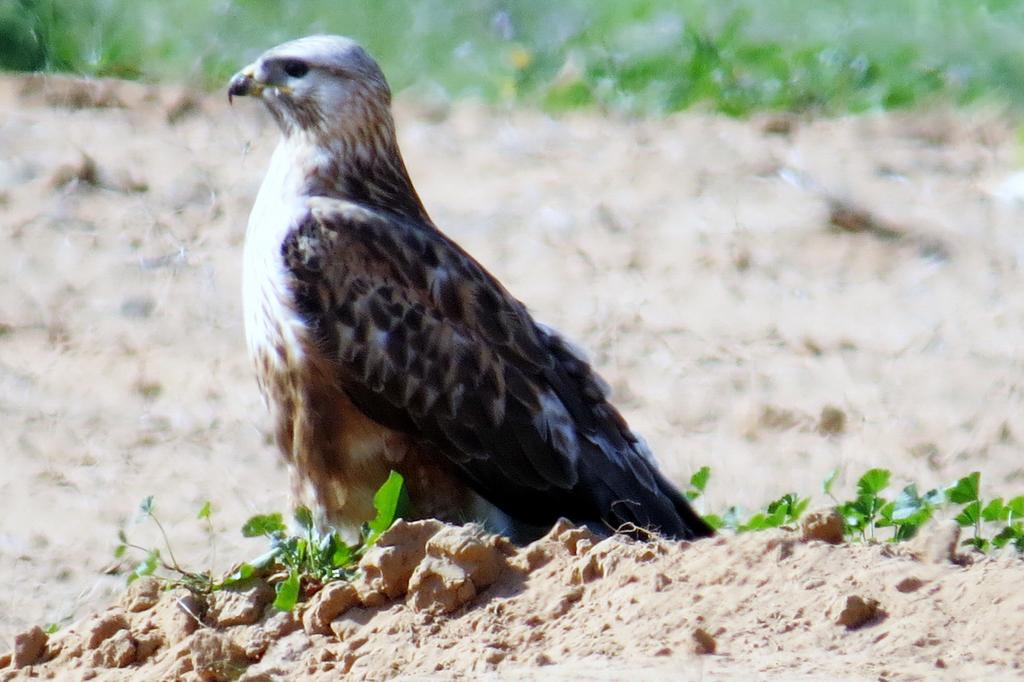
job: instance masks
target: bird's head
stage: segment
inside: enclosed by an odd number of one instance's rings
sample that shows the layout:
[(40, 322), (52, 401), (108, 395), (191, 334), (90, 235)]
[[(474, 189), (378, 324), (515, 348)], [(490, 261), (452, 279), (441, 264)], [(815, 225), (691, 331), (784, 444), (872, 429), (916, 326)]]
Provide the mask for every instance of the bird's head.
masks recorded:
[(381, 69), (372, 57), (355, 41), (341, 36), (315, 35), (288, 42), (267, 51), (232, 77), (228, 89), (229, 100), (236, 96), (250, 96), (262, 99), (285, 134), (303, 133), (323, 138), (354, 137), (375, 137), (393, 126), (390, 113), (391, 93)]

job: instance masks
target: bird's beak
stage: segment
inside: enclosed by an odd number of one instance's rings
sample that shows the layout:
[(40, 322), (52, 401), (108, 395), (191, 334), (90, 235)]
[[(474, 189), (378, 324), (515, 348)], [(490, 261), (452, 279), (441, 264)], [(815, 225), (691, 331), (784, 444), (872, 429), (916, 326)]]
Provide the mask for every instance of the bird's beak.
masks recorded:
[(255, 79), (255, 70), (254, 65), (249, 65), (232, 77), (229, 83), (228, 90), (229, 103), (231, 103), (234, 96), (252, 96), (259, 97), (267, 85)]

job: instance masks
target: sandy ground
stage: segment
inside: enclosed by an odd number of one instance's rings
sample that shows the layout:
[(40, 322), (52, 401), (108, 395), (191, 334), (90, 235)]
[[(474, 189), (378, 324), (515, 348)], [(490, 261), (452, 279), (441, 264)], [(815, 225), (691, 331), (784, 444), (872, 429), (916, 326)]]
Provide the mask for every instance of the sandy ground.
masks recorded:
[[(630, 421), (649, 440), (669, 476), (680, 483), (704, 463), (714, 468), (705, 510), (760, 503), (787, 491), (813, 492), (836, 466), (844, 494), (866, 467), (885, 465), (897, 481), (936, 486), (976, 469), (990, 494), (1020, 494), (1024, 477), (1024, 185), (1014, 127), (998, 115), (937, 112), (831, 120), (729, 120), (695, 113), (639, 123), (579, 113), (555, 121), (535, 112), (490, 110), (470, 104), (428, 108), (401, 101), (397, 112), (403, 147), (415, 182), (435, 220), (501, 278), (536, 314), (588, 347)], [(67, 642), (88, 628), (68, 625), (114, 604), (125, 586), (112, 555), (119, 527), (145, 546), (158, 544), (152, 525), (138, 524), (138, 501), (151, 494), (182, 564), (219, 569), (263, 550), (236, 531), (249, 514), (287, 508), (286, 478), (267, 439), (267, 422), (245, 354), (240, 312), (240, 250), (246, 217), (276, 135), (250, 101), (234, 107), (182, 91), (121, 84), (80, 85), (57, 79), (0, 79), (0, 453), (0, 651), (12, 649), (16, 634), (35, 624), (60, 623)], [(492, 586), (451, 615), (425, 620), (407, 597), (361, 610), (363, 635), (308, 634), (285, 672), (330, 675), (360, 639), (351, 667), (365, 677), (490, 675), (497, 679), (612, 679), (661, 676), (665, 679), (919, 679), (1014, 678), (1024, 663), (1024, 567), (1006, 557), (961, 564), (884, 546), (804, 544), (778, 533), (677, 546), (601, 545), (599, 576), (581, 579), (577, 564), (591, 554), (553, 537), (550, 562), (532, 567), (522, 549)], [(835, 624), (848, 596), (879, 600), (886, 615), (854, 630)], [(831, 227), (829, 198), (865, 209), (876, 222), (861, 231)], [(110, 679), (153, 679), (146, 668), (170, 657), (172, 637), (145, 662), (103, 673)], [(69, 646), (42, 671), (60, 676), (85, 660)], [(830, 435), (816, 428), (826, 406), (843, 411), (846, 428)], [(214, 503), (212, 538), (194, 516), (206, 499)], [(695, 654), (698, 627), (717, 641), (715, 655)], [(905, 591), (907, 577), (925, 586)]]

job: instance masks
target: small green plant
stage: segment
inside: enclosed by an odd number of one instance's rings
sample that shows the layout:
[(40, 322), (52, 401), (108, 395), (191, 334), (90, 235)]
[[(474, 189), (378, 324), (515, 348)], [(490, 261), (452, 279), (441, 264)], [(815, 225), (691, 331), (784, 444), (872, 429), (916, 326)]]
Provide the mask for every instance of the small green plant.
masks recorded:
[(711, 471), (709, 466), (704, 466), (692, 475), (689, 481), (689, 488), (683, 493), (688, 501), (694, 501), (704, 494), (710, 475)]
[[(127, 576), (128, 584), (143, 576), (156, 575), (157, 570), (161, 568), (175, 577), (162, 577), (169, 587), (183, 587), (193, 592), (202, 594), (210, 592), (214, 583), (209, 571), (199, 573), (186, 570), (176, 560), (167, 534), (155, 511), (155, 504), (153, 496), (147, 496), (140, 505), (140, 511), (144, 518), (154, 523), (162, 536), (169, 561), (164, 559), (160, 549), (143, 547), (130, 542), (124, 529), (119, 530), (118, 535), (119, 542), (114, 551), (114, 556), (119, 559), (124, 557), (129, 549), (142, 552), (144, 556)], [(210, 513), (208, 501), (200, 511), (200, 519), (205, 510), (207, 519)]]
[[(1024, 552), (1024, 525), (1018, 520), (1008, 521), (1007, 525), (993, 538), (992, 543), (996, 548), (1002, 548), (1011, 543), (1018, 552)], [(1017, 506), (1024, 509), (1024, 503)], [(1014, 499), (1020, 501), (1020, 497)], [(1016, 513), (1014, 518), (1017, 518)]]
[[(1020, 515), (1024, 514), (1024, 496), (1018, 496), (1006, 502), (1001, 498), (995, 498), (985, 503), (980, 494), (980, 472), (973, 472), (942, 488), (934, 488), (920, 495), (916, 483), (907, 484), (892, 501), (883, 496), (890, 483), (891, 471), (883, 469), (871, 469), (858, 480), (856, 498), (842, 503), (834, 497), (831, 491), (837, 472), (832, 472), (823, 485), (824, 490), (836, 503), (836, 510), (843, 516), (845, 533), (864, 539), (875, 539), (875, 528), (891, 527), (894, 531), (890, 540), (897, 542), (910, 539), (941, 509), (960, 507), (954, 518), (961, 526), (971, 529), (972, 535), (961, 543), (983, 552), (994, 546), (999, 549), (1009, 544), (1024, 552), (1024, 538)], [(986, 524), (1005, 524), (992, 538), (985, 538)]]
[[(297, 507), (293, 518), (301, 531), (297, 534), (290, 534), (280, 512), (253, 516), (241, 528), (245, 537), (266, 537), (270, 542), (270, 550), (256, 560), (240, 564), (226, 577), (216, 580), (210, 572), (193, 572), (184, 569), (175, 558), (167, 533), (156, 514), (152, 496), (145, 498), (140, 506), (143, 516), (156, 524), (164, 542), (167, 560), (159, 549), (147, 548), (130, 542), (124, 530), (119, 531), (119, 543), (115, 549), (115, 556), (122, 559), (128, 550), (140, 551), (144, 556), (127, 576), (129, 583), (142, 576), (154, 576), (163, 581), (167, 587), (182, 587), (200, 595), (208, 595), (216, 590), (238, 585), (257, 575), (269, 575), (275, 584), (275, 607), (284, 611), (292, 610), (300, 598), (304, 587), (312, 591), (328, 581), (352, 578), (360, 560), (365, 553), (408, 507), (403, 477), (393, 470), (386, 481), (375, 493), (374, 500), (376, 515), (362, 530), (359, 542), (355, 545), (347, 545), (336, 531), (320, 531), (309, 508)], [(212, 538), (212, 505), (207, 501), (197, 514), (197, 518), (205, 522)]]
[(811, 498), (800, 498), (796, 493), (788, 493), (769, 503), (763, 512), (756, 513), (738, 527), (739, 532), (776, 528), (796, 523), (808, 507)]
[[(855, 498), (842, 501), (832, 492), (840, 471), (834, 470), (823, 480), (822, 491), (835, 502), (834, 509), (842, 516), (845, 536), (866, 540), (875, 540), (878, 529), (892, 528), (890, 540), (894, 542), (909, 540), (942, 509), (956, 509), (955, 519), (961, 526), (972, 529), (972, 535), (961, 543), (983, 551), (1011, 546), (1024, 553), (1024, 495), (1007, 500), (995, 498), (986, 502), (980, 497), (980, 472), (973, 472), (944, 487), (931, 489), (921, 494), (916, 483), (908, 483), (892, 500), (885, 496), (893, 477), (890, 470), (878, 468), (867, 470), (857, 481)], [(789, 493), (769, 503), (759, 511), (747, 516), (740, 506), (730, 506), (721, 514), (705, 514), (704, 519), (715, 529), (727, 529), (739, 533), (789, 526), (797, 523), (808, 507), (810, 499)], [(711, 469), (706, 466), (699, 469), (691, 478), (684, 495), (692, 502), (704, 495), (711, 476)], [(995, 534), (986, 538), (985, 529), (993, 525), (997, 527)]]
[(943, 505), (945, 498), (942, 490), (934, 489), (920, 495), (916, 484), (912, 483), (903, 488), (895, 500), (889, 500), (883, 494), (890, 484), (891, 474), (889, 470), (876, 468), (868, 471), (857, 481), (857, 496), (852, 500), (840, 503), (831, 492), (838, 470), (832, 472), (822, 485), (824, 490), (836, 503), (836, 510), (843, 518), (846, 535), (856, 535), (862, 539), (874, 539), (876, 528), (893, 527), (893, 541), (901, 541), (911, 539), (924, 524), (932, 518), (935, 509)]
[(881, 493), (888, 487), (891, 475), (888, 470), (880, 469), (871, 469), (858, 480), (857, 487), (857, 497), (853, 500), (841, 504), (836, 508), (842, 516), (848, 533), (858, 533), (861, 537), (874, 538), (876, 523), (887, 502)]
[[(769, 503), (760, 511), (756, 512), (744, 520), (742, 507), (731, 506), (722, 514), (703, 514), (704, 520), (716, 530), (724, 528), (733, 530), (739, 533), (781, 527), (795, 523), (806, 510), (811, 498), (802, 498), (794, 493), (788, 493)], [(690, 487), (684, 494), (688, 500), (693, 501), (703, 495), (712, 472), (708, 466), (703, 466), (690, 478)]]
[[(972, 546), (981, 551), (987, 551), (991, 545), (1000, 548), (1012, 543), (1017, 550), (1024, 551), (1024, 532), (1020, 520), (1024, 512), (1024, 496), (1018, 496), (1006, 502), (1001, 498), (994, 498), (985, 504), (980, 496), (980, 472), (974, 472), (946, 488), (946, 495), (951, 503), (964, 505), (954, 519), (962, 526), (972, 528), (973, 536), (965, 540), (963, 544)], [(983, 528), (986, 523), (1005, 524), (1003, 528), (991, 539), (984, 537)]]
[(742, 508), (737, 506), (730, 506), (722, 515), (710, 514), (705, 515), (704, 519), (716, 530), (724, 528), (733, 530), (740, 533), (778, 528), (796, 523), (806, 510), (811, 498), (802, 498), (794, 493), (788, 493), (769, 503), (759, 511), (745, 518)]
[(894, 530), (893, 541), (900, 541), (907, 540), (915, 536), (919, 529), (932, 518), (934, 510), (943, 503), (943, 496), (942, 491), (935, 489), (930, 490), (923, 495), (919, 495), (916, 484), (911, 483), (902, 490), (894, 501), (885, 503), (880, 512), (881, 519), (877, 523), (877, 527), (892, 527)]
[(375, 518), (363, 527), (359, 544), (349, 546), (336, 531), (320, 532), (309, 509), (305, 507), (298, 507), (293, 516), (302, 533), (290, 536), (280, 514), (259, 515), (250, 518), (242, 528), (242, 533), (247, 537), (265, 536), (271, 543), (271, 550), (254, 562), (242, 564), (218, 586), (229, 586), (245, 580), (261, 569), (278, 566), (287, 576), (277, 583), (275, 605), (278, 609), (288, 611), (297, 603), (303, 582), (314, 587), (335, 580), (351, 578), (361, 557), (400, 516), (408, 504), (402, 476), (394, 471), (374, 495)]

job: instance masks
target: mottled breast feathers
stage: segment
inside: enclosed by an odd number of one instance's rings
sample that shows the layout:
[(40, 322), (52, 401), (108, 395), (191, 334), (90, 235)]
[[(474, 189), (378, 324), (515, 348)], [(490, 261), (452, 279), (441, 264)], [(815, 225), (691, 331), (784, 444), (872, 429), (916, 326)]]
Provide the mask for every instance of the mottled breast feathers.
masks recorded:
[(524, 307), (472, 258), (429, 223), (343, 200), (316, 197), (308, 199), (308, 211), (282, 244), (284, 263), (294, 278), (294, 305), (307, 322), (317, 345), (336, 367), (336, 380), (358, 408), (384, 426), (413, 435), (453, 463), (476, 491), (525, 523), (547, 524), (562, 514), (580, 522), (602, 521), (612, 527), (629, 523), (685, 538), (705, 527), (653, 465), (646, 450), (607, 401), (604, 386), (585, 361), (557, 335), (535, 323)]

